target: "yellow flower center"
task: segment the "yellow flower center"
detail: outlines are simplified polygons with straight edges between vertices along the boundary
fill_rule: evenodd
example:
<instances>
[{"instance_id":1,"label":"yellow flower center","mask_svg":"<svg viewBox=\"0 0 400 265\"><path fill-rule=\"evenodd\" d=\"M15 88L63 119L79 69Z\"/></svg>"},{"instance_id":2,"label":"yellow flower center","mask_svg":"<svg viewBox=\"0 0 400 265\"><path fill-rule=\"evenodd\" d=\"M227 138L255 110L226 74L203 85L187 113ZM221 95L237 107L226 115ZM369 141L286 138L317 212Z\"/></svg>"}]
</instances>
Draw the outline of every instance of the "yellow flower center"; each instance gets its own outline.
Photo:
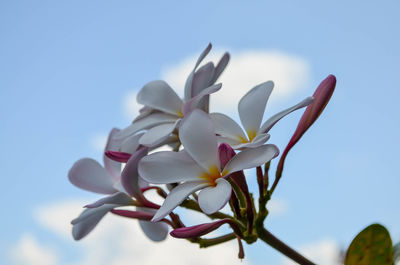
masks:
<instances>
[{"instance_id":1,"label":"yellow flower center","mask_svg":"<svg viewBox=\"0 0 400 265\"><path fill-rule=\"evenodd\" d=\"M247 138L242 136L238 136L239 141L242 143L248 143L250 142L255 138L257 134L256 130L250 130L246 131L248 136L248 140Z\"/></svg>"},{"instance_id":2,"label":"yellow flower center","mask_svg":"<svg viewBox=\"0 0 400 265\"><path fill-rule=\"evenodd\" d=\"M249 142L250 142L256 137L257 133L255 130L248 130L247 133L249 138Z\"/></svg>"},{"instance_id":3,"label":"yellow flower center","mask_svg":"<svg viewBox=\"0 0 400 265\"><path fill-rule=\"evenodd\" d=\"M175 113L181 118L185 117L184 116L184 115L181 110L179 110Z\"/></svg>"},{"instance_id":4,"label":"yellow flower center","mask_svg":"<svg viewBox=\"0 0 400 265\"><path fill-rule=\"evenodd\" d=\"M205 172L201 174L200 178L204 179L210 186L214 186L215 187L217 185L216 180L224 176L224 174L221 174L217 166L218 165L212 165L211 167L210 165L208 172Z\"/></svg>"}]
</instances>

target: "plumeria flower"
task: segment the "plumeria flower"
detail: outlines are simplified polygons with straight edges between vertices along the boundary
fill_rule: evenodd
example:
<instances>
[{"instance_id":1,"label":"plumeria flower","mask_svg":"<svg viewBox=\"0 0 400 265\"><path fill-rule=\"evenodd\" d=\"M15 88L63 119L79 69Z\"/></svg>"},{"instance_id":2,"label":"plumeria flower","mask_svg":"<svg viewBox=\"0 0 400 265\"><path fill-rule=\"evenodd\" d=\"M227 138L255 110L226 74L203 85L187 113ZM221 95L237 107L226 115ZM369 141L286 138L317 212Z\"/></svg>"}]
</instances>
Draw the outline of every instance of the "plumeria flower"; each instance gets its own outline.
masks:
<instances>
[{"instance_id":1,"label":"plumeria flower","mask_svg":"<svg viewBox=\"0 0 400 265\"><path fill-rule=\"evenodd\" d=\"M182 100L171 87L166 82L161 80L153 81L145 85L140 91L137 96L137 102L145 106L141 109L140 114L131 125L120 132L117 137L123 139L141 130L149 129L140 139L140 144L151 147L161 143L171 135L177 128L181 119L195 108L199 108L208 112L209 95L216 92L221 88L221 84L213 85L225 68L229 60L229 54L225 54L216 66L211 62L204 65L197 70L200 64L209 52L211 48L211 43L201 54L187 80L185 86L185 96Z\"/></svg>"},{"instance_id":2,"label":"plumeria flower","mask_svg":"<svg viewBox=\"0 0 400 265\"><path fill-rule=\"evenodd\" d=\"M158 221L167 215L183 201L188 195L200 190L198 197L198 203L203 212L207 214L211 214L221 209L227 202L231 195L231 186L226 179L231 173L258 166L267 162L277 156L279 152L276 146L272 145L264 145L256 148L244 150L236 155L222 168L218 152L217 136L212 121L206 113L200 110L196 109L183 120L179 130L179 138L185 150L178 152L173 152L167 151L154 153L147 156L142 159L139 164L139 172L140 176L150 183L159 184L165 184L183 182L173 189L168 195L161 207L154 216L152 221Z\"/></svg>"},{"instance_id":3,"label":"plumeria flower","mask_svg":"<svg viewBox=\"0 0 400 265\"><path fill-rule=\"evenodd\" d=\"M313 97L308 97L299 103L276 114L267 120L261 125L267 102L274 86L272 80L258 85L253 88L242 97L238 105L238 110L240 119L245 131L232 119L225 114L217 113L211 113L210 116L214 122L216 132L219 136L219 142L225 142L232 146L234 149L253 148L263 145L269 138L268 132L279 120L288 114L296 110L307 106L313 102Z\"/></svg>"},{"instance_id":4,"label":"plumeria flower","mask_svg":"<svg viewBox=\"0 0 400 265\"><path fill-rule=\"evenodd\" d=\"M72 232L74 239L78 240L84 237L93 230L103 217L111 210L117 207L126 206L143 206L137 209L144 212L149 212L154 214L155 210L145 206L153 206L143 195L140 190L140 179L137 170L137 166L140 159L147 154L147 148L139 148L129 159L121 173L121 163L113 161L108 157L104 155L104 168L95 160L88 158L84 158L77 161L72 167L69 172L68 177L71 183L80 188L97 193L109 195L106 197L102 198L94 203L87 205L85 209L80 216L72 221L73 227ZM154 241L164 240L168 232L167 224L161 223L153 223L146 221L139 220L140 225L147 236ZM109 151L115 151L120 149L119 142L114 139L115 134L120 130L114 128L109 135L105 151L105 153ZM132 197L136 198L133 201Z\"/></svg>"},{"instance_id":5,"label":"plumeria flower","mask_svg":"<svg viewBox=\"0 0 400 265\"><path fill-rule=\"evenodd\" d=\"M336 83L336 78L334 75L330 75L322 81L315 91L313 95L314 99L314 103L306 108L305 112L303 114L293 135L281 156L277 169L276 174L279 178L281 176L284 164L285 159L287 155L293 146L300 140L303 135L311 126L318 118L328 103L335 89Z\"/></svg>"}]
</instances>

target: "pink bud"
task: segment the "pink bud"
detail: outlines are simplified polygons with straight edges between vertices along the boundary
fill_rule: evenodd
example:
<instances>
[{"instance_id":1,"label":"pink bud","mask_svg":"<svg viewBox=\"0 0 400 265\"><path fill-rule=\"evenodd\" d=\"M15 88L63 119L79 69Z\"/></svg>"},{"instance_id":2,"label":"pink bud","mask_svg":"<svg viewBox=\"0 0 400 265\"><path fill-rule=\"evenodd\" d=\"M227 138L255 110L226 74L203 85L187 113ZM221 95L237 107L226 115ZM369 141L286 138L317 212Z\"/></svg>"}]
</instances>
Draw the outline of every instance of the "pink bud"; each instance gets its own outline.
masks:
<instances>
[{"instance_id":1,"label":"pink bud","mask_svg":"<svg viewBox=\"0 0 400 265\"><path fill-rule=\"evenodd\" d=\"M300 120L296 129L296 130L281 156L278 166L276 174L279 178L281 176L284 164L285 159L288 153L293 146L299 141L302 136L311 126L317 119L322 112L329 101L334 91L336 83L336 77L333 75L329 75L326 79L322 81L314 93L313 97L314 99L313 103L307 107Z\"/></svg>"},{"instance_id":2,"label":"pink bud","mask_svg":"<svg viewBox=\"0 0 400 265\"><path fill-rule=\"evenodd\" d=\"M234 230L236 230L236 224L230 219L226 218L214 222L197 225L189 227L187 227L177 228L170 232L170 235L176 238L192 238L199 237L203 235L207 234L217 229L222 225L227 223L231 225L233 229L235 226ZM240 234L240 229L239 232Z\"/></svg>"},{"instance_id":3,"label":"pink bud","mask_svg":"<svg viewBox=\"0 0 400 265\"><path fill-rule=\"evenodd\" d=\"M152 217L153 219L154 214L144 212L140 211L136 211L122 210L113 209L109 212L115 213L114 214L130 218L132 218L147 221L151 221Z\"/></svg>"},{"instance_id":4,"label":"pink bud","mask_svg":"<svg viewBox=\"0 0 400 265\"><path fill-rule=\"evenodd\" d=\"M250 228L252 228L253 220L254 216L252 206L251 208L252 203L251 198L246 180L243 171L239 171L231 174L229 176L232 180L239 188L243 194L246 200L247 210L247 216L250 226ZM218 150L219 151L219 155L221 166L221 168L225 167L225 166L236 154L233 148L229 145L225 143L221 143ZM237 200L238 199L234 197L233 199ZM233 192L232 195L234 194Z\"/></svg>"},{"instance_id":5,"label":"pink bud","mask_svg":"<svg viewBox=\"0 0 400 265\"><path fill-rule=\"evenodd\" d=\"M144 221L151 221L154 215L154 214L141 211L136 211L122 210L112 209L110 212L117 215L129 218L138 219ZM163 218L165 219L160 220L160 222L163 222L171 226L171 227L175 227L174 226L170 220Z\"/></svg>"},{"instance_id":6,"label":"pink bud","mask_svg":"<svg viewBox=\"0 0 400 265\"><path fill-rule=\"evenodd\" d=\"M115 151L106 151L105 154L107 157L115 161L123 163L126 163L132 155L128 153Z\"/></svg>"},{"instance_id":7,"label":"pink bud","mask_svg":"<svg viewBox=\"0 0 400 265\"><path fill-rule=\"evenodd\" d=\"M225 143L221 143L223 144L220 144L218 149L219 153L219 157L221 166L221 168L224 168L225 166L236 154L232 147Z\"/></svg>"}]
</instances>

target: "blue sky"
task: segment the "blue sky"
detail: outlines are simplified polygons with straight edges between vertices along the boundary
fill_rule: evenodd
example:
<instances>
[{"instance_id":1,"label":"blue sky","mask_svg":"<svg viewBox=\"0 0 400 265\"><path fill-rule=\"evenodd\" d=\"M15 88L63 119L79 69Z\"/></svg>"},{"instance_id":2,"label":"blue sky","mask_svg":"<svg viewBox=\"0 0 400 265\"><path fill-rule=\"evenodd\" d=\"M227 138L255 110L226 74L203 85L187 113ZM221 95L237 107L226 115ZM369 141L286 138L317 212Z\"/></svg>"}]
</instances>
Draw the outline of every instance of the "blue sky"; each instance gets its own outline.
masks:
<instances>
[{"instance_id":1,"label":"blue sky","mask_svg":"<svg viewBox=\"0 0 400 265\"><path fill-rule=\"evenodd\" d=\"M40 207L77 198L87 200L98 198L72 186L65 177L70 167L78 159L86 156L99 159L102 155L92 144L94 137L105 134L113 127L125 127L130 120L123 107L127 95L152 80L161 78L164 69L198 53L211 41L217 49L229 49L231 56L251 51L267 52L274 51L305 60L309 68L309 80L290 95L279 101L283 108L311 94L320 81L331 73L337 76L337 88L329 105L320 119L289 155L282 181L275 195L287 205L285 213L266 222L271 231L297 248L324 239L334 240L339 247L345 247L356 233L371 222L379 222L387 226L397 242L400 238L399 179L397 153L399 145L398 74L400 67L400 39L397 33L399 22L398 12L400 6L397 1L336 1L331 3L318 1L254 1L250 4L239 1L150 1L143 3L128 1L0 1L0 115L2 123L1 144L5 151L0 154L3 184L2 199L7 204L0 224L5 227L0 240L0 263L13 264L10 254L24 234L32 234L41 245L51 246L59 252L59 264L76 263L82 256L82 245L58 236L38 221L35 212ZM271 141L283 149L294 130L301 112L287 118L271 131ZM249 264L263 264L267 255L272 263L280 261L280 255L261 244L246 247Z\"/></svg>"}]
</instances>

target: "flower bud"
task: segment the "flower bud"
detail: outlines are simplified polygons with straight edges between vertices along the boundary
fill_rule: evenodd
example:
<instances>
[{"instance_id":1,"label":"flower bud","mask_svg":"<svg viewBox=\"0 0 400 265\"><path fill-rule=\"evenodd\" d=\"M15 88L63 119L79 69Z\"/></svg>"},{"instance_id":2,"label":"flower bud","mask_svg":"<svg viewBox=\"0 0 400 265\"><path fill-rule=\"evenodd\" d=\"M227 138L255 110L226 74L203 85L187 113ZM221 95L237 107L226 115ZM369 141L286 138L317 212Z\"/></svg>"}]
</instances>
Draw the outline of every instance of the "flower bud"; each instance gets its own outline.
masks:
<instances>
[{"instance_id":1,"label":"flower bud","mask_svg":"<svg viewBox=\"0 0 400 265\"><path fill-rule=\"evenodd\" d=\"M176 238L193 238L202 236L211 232L217 229L222 225L227 223L231 225L235 232L240 233L241 233L234 222L230 219L226 218L214 222L197 225L189 227L185 227L174 229L174 230L170 232L170 235Z\"/></svg>"},{"instance_id":2,"label":"flower bud","mask_svg":"<svg viewBox=\"0 0 400 265\"><path fill-rule=\"evenodd\" d=\"M316 90L313 95L314 100L312 104L307 107L300 120L297 127L295 132L289 142L281 156L278 166L276 174L277 177L280 177L282 173L285 159L288 153L293 146L299 141L302 136L311 126L318 118L322 112L329 101L334 91L336 84L336 77L333 75L329 75L326 79L322 81Z\"/></svg>"}]
</instances>

